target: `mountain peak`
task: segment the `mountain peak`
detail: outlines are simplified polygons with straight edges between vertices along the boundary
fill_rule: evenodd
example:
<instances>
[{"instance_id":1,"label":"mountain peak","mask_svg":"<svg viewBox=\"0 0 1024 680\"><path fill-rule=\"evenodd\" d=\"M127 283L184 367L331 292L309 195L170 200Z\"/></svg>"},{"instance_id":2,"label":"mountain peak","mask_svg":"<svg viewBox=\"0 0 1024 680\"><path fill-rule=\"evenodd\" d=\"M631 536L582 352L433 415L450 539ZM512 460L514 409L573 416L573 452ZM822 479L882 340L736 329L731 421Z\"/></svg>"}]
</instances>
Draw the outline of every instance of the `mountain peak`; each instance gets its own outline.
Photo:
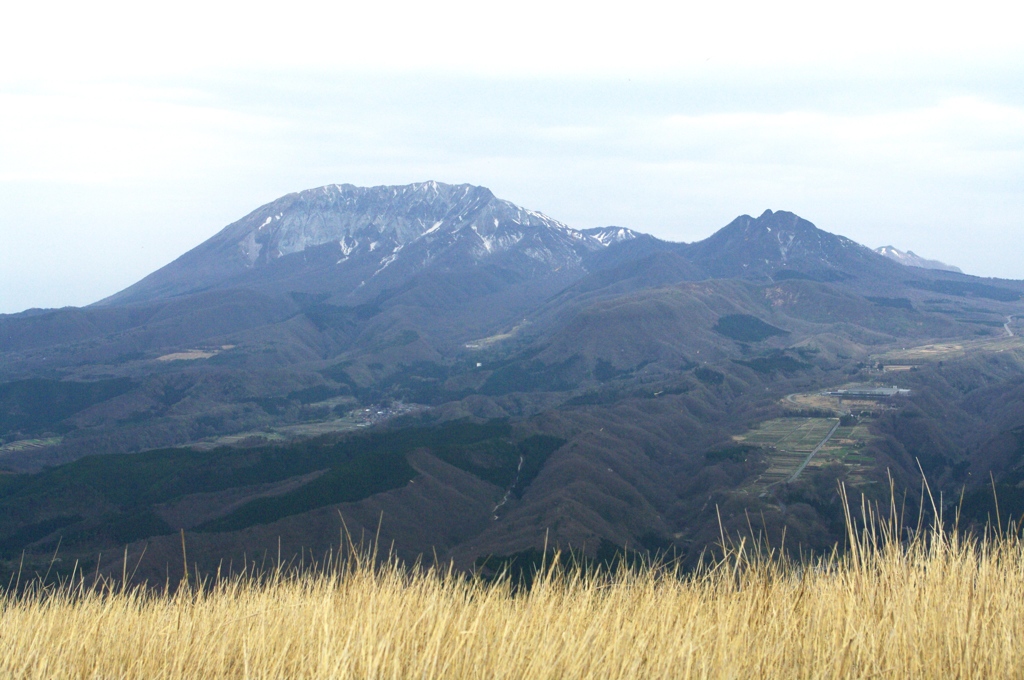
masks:
<instances>
[{"instance_id":1,"label":"mountain peak","mask_svg":"<svg viewBox=\"0 0 1024 680\"><path fill-rule=\"evenodd\" d=\"M401 186L358 187L350 184L332 184L287 195L256 210L224 230L213 239L235 243L248 266L253 266L330 242L357 242L361 236L379 244L382 239L402 245L422 236L440 223L464 221L468 216L497 201L488 188L466 184L453 185L429 181Z\"/></svg>"},{"instance_id":2,"label":"mountain peak","mask_svg":"<svg viewBox=\"0 0 1024 680\"><path fill-rule=\"evenodd\" d=\"M627 228L614 226L606 226L579 230L584 234L594 238L604 246L609 246L616 243L638 239L639 233Z\"/></svg>"},{"instance_id":3,"label":"mountain peak","mask_svg":"<svg viewBox=\"0 0 1024 680\"><path fill-rule=\"evenodd\" d=\"M288 194L257 209L227 227L185 255L126 290L102 302L106 304L173 296L211 288L230 286L262 288L273 280L297 290L320 289L343 295L370 295L378 286L393 287L406 278L429 268L459 269L484 263L535 276L558 271L560 277L582 269L582 255L601 249L607 243L538 213L499 199L485 186L445 184L434 180L406 185L363 187L346 184L333 184Z\"/></svg>"},{"instance_id":4,"label":"mountain peak","mask_svg":"<svg viewBox=\"0 0 1024 680\"><path fill-rule=\"evenodd\" d=\"M794 213L768 209L756 218L743 214L707 239L690 245L692 256L714 277L770 277L782 269L832 276L829 272L846 268L854 260L863 260L870 250L845 237L823 231Z\"/></svg>"}]
</instances>

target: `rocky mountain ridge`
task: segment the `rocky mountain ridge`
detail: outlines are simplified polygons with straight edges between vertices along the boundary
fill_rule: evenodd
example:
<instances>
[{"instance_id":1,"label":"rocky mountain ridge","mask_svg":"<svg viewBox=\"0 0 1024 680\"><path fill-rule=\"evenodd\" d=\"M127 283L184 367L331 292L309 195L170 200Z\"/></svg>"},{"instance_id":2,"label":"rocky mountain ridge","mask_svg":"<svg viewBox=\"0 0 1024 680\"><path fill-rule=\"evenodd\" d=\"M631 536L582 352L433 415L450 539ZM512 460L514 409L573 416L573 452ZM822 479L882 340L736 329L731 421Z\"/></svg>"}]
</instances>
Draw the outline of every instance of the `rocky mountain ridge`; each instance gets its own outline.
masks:
<instances>
[{"instance_id":1,"label":"rocky mountain ridge","mask_svg":"<svg viewBox=\"0 0 1024 680\"><path fill-rule=\"evenodd\" d=\"M963 273L961 269L955 266L947 264L937 260L933 260L921 257L912 251L902 251L890 245L877 248L875 252L901 264L908 266L934 270L945 271L961 274Z\"/></svg>"},{"instance_id":2,"label":"rocky mountain ridge","mask_svg":"<svg viewBox=\"0 0 1024 680\"><path fill-rule=\"evenodd\" d=\"M460 295L487 296L505 290L503 305L519 308L533 304L522 299L551 296L595 271L606 271L644 257L654 258L655 281L735 277L756 280L799 278L836 282L852 277L884 282L905 276L888 255L875 252L847 238L825 232L792 213L768 210L756 218L744 214L706 239L693 243L671 243L620 226L574 229L543 214L497 198L489 189L468 184L452 185L432 181L402 186L357 187L349 184L331 185L286 195L253 211L184 255L125 290L97 303L102 306L155 301L215 290L245 289L273 295L290 292L325 296L331 304L358 305L431 281L428 286L458 287Z\"/></svg>"},{"instance_id":3,"label":"rocky mountain ridge","mask_svg":"<svg viewBox=\"0 0 1024 680\"><path fill-rule=\"evenodd\" d=\"M315 267L327 290L344 297L354 297L369 284L385 282L368 288L396 287L411 275L428 270L464 269L471 266L495 264L534 277L557 271L577 271L583 257L617 239L628 238L626 230L591 235L569 227L538 212L524 209L497 198L485 187L445 184L432 181L404 186L357 187L349 184L331 185L290 194L261 207L226 228L196 248L122 292L98 303L105 305L162 298L215 288L259 286L262 279L294 278L296 269Z\"/></svg>"}]
</instances>

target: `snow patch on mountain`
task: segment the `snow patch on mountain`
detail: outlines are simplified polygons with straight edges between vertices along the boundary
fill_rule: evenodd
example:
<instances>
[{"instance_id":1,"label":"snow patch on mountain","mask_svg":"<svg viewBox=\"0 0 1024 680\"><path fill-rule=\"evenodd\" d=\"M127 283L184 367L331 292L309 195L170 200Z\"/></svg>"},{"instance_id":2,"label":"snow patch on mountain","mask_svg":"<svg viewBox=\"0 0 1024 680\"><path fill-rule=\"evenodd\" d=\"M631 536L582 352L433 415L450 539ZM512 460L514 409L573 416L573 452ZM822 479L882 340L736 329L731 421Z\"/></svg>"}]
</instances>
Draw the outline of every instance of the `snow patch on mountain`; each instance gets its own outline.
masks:
<instances>
[{"instance_id":1,"label":"snow patch on mountain","mask_svg":"<svg viewBox=\"0 0 1024 680\"><path fill-rule=\"evenodd\" d=\"M912 251L902 251L890 245L877 248L875 252L903 265L920 268L953 272L958 273L964 273L959 268L936 260L927 259L917 255Z\"/></svg>"},{"instance_id":2,"label":"snow patch on mountain","mask_svg":"<svg viewBox=\"0 0 1024 680\"><path fill-rule=\"evenodd\" d=\"M595 253L616 242L637 238L633 231L619 227L584 231L572 228L537 211L521 208L497 197L487 188L465 184L451 185L432 181L402 186L357 187L349 184L333 184L287 195L261 207L227 227L174 262L108 300L126 300L173 295L231 284L260 286L279 280L289 286L330 288L342 296L349 287L394 286L427 269L453 271L487 264L528 279L553 275L567 280L584 272L585 254ZM322 266L327 263L334 265L328 273Z\"/></svg>"},{"instance_id":3,"label":"snow patch on mountain","mask_svg":"<svg viewBox=\"0 0 1024 680\"><path fill-rule=\"evenodd\" d=\"M345 184L330 185L286 196L260 209L224 230L220 236L233 240L249 266L256 266L332 242L338 243L342 262L354 257L362 244L372 252L380 248L392 249L423 239L451 244L462 229L469 229L477 238L476 257L489 257L516 247L524 238L524 230L545 232L549 240L568 241L561 246L573 250L577 247L593 250L617 241L636 237L630 230L620 228L601 230L594 236L571 228L536 211L521 208L507 201L498 199L486 188L467 185L448 185L432 181L404 186L358 187Z\"/></svg>"},{"instance_id":4,"label":"snow patch on mountain","mask_svg":"<svg viewBox=\"0 0 1024 680\"><path fill-rule=\"evenodd\" d=\"M579 230L581 235L588 236L597 240L601 245L606 247L619 242L632 240L637 238L638 234L632 230L621 227L609 226Z\"/></svg>"},{"instance_id":5,"label":"snow patch on mountain","mask_svg":"<svg viewBox=\"0 0 1024 680\"><path fill-rule=\"evenodd\" d=\"M401 251L403 246L400 245L395 248L391 254L383 258L380 262L380 267L374 272L373 276L376 276L382 272L393 262L397 259L399 251Z\"/></svg>"}]
</instances>

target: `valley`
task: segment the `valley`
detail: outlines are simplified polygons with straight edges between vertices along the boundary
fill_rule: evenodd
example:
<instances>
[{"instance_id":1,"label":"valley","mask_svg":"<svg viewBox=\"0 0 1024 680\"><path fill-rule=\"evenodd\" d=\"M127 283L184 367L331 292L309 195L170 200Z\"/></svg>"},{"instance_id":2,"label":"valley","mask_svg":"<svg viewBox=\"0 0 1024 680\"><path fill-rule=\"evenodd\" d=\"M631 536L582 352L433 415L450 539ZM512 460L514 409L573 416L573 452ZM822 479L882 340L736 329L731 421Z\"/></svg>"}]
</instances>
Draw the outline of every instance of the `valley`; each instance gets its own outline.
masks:
<instances>
[{"instance_id":1,"label":"valley","mask_svg":"<svg viewBox=\"0 0 1024 680\"><path fill-rule=\"evenodd\" d=\"M775 484L795 482L799 475L834 434L839 424L839 419L811 418L773 419L760 424L756 429L742 435L734 435L734 440L741 443L747 443L766 448L769 452L765 454L769 461L768 469L754 481L755 486L769 487Z\"/></svg>"},{"instance_id":2,"label":"valley","mask_svg":"<svg viewBox=\"0 0 1024 680\"><path fill-rule=\"evenodd\" d=\"M875 459L864 451L874 437L871 433L871 419L848 416L844 418L806 418L792 417L766 421L753 430L733 437L737 443L762 447L768 468L752 482L753 489L766 488L783 483L794 483L807 468L822 468L832 465L844 466L849 484L859 487L874 482L868 477Z\"/></svg>"},{"instance_id":3,"label":"valley","mask_svg":"<svg viewBox=\"0 0 1024 680\"><path fill-rule=\"evenodd\" d=\"M426 407L414 404L405 404L398 402L389 406L373 405L367 408L354 408L341 417L336 417L297 423L206 438L189 444L190 448L201 450L210 450L220 447L281 442L329 434L347 432L386 423L389 419L422 413ZM339 405L349 407L353 405L352 400L346 399L340 404L335 400L310 404L315 409L330 409L329 413L335 413Z\"/></svg>"},{"instance_id":4,"label":"valley","mask_svg":"<svg viewBox=\"0 0 1024 680\"><path fill-rule=\"evenodd\" d=\"M181 534L200 571L282 550L288 556L337 550L342 523L355 535L376 536L403 560L438 560L471 570L481 559L540 554L545 545L605 557L619 550L672 553L689 566L722 534L749 531L747 516L759 516L765 534L797 549L825 550L845 535L837 485L877 501L888 491L888 475L911 500L919 499L922 468L945 499L966 492L972 519L985 516L992 480L1001 491L1000 512L1024 513L1024 409L1024 283L908 266L783 211L741 216L700 242L675 244L623 228L579 230L499 199L482 187L429 182L401 187L330 186L292 194L255 210L167 266L94 306L0 315L0 572L46 565L59 544L63 562L116 571L101 555L126 550L141 579L162 580L181 566Z\"/></svg>"}]
</instances>

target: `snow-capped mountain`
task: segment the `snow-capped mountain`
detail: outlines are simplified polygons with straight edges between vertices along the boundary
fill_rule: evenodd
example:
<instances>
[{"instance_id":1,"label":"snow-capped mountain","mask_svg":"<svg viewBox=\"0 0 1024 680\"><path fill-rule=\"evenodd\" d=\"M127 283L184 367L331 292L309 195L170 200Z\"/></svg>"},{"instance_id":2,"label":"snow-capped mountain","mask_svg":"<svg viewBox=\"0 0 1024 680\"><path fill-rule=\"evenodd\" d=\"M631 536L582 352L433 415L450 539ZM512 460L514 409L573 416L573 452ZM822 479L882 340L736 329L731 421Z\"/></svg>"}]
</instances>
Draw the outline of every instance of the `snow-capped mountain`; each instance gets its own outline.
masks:
<instances>
[{"instance_id":1,"label":"snow-capped mountain","mask_svg":"<svg viewBox=\"0 0 1024 680\"><path fill-rule=\"evenodd\" d=\"M640 234L628 228L612 226L582 229L581 232L598 240L602 245L607 246L616 243L633 240L637 239Z\"/></svg>"},{"instance_id":2,"label":"snow-capped mountain","mask_svg":"<svg viewBox=\"0 0 1024 680\"><path fill-rule=\"evenodd\" d=\"M558 272L560 276L581 273L583 257L616 241L634 237L628 229L598 230L596 235L571 228L544 215L496 198L487 188L469 185L450 185L431 181L403 186L356 187L348 184L327 186L290 194L255 210L188 253L129 288L102 302L107 304L173 296L209 289L242 285L249 287L271 279L297 290L321 288L343 296L400 284L403 279L426 270L453 270L476 266L494 266L534 278Z\"/></svg>"},{"instance_id":3,"label":"snow-capped mountain","mask_svg":"<svg viewBox=\"0 0 1024 680\"><path fill-rule=\"evenodd\" d=\"M691 244L671 244L617 225L577 231L549 217L498 198L487 188L465 184L451 185L432 181L402 186L357 187L349 184L331 185L289 194L258 208L166 266L98 305L152 301L209 291L246 290L271 295L312 294L335 305L350 306L398 295L414 306L438 303L444 309L473 309L471 316L481 313L464 302L473 297L487 311L525 309L600 269L604 281L625 260L637 263L623 270L649 265L643 257L655 257L666 274L659 281L735 277L759 279L808 278L821 281L860 279L878 282L900 275L892 260L921 267L932 263L889 247L876 252L849 239L820 230L793 213L767 210L757 218L742 215L707 239Z\"/></svg>"},{"instance_id":4,"label":"snow-capped mountain","mask_svg":"<svg viewBox=\"0 0 1024 680\"><path fill-rule=\"evenodd\" d=\"M361 251L378 253L380 266L385 267L408 245L418 242L449 245L464 240L476 259L514 248L526 239L522 249L530 256L542 260L559 259L549 248L552 244L536 237L543 232L552 231L572 243L584 243L593 247L581 233L545 216L496 198L487 188L468 185L445 185L435 181L404 186L357 187L350 185L331 185L287 196L263 207L223 231L224 238L234 241L251 266L260 264L330 242L338 242L343 263Z\"/></svg>"},{"instance_id":5,"label":"snow-capped mountain","mask_svg":"<svg viewBox=\"0 0 1024 680\"><path fill-rule=\"evenodd\" d=\"M964 273L957 267L946 264L940 261L927 259L917 255L912 251L902 251L890 245L875 249L875 252L903 265L927 269L946 271L957 273Z\"/></svg>"}]
</instances>

